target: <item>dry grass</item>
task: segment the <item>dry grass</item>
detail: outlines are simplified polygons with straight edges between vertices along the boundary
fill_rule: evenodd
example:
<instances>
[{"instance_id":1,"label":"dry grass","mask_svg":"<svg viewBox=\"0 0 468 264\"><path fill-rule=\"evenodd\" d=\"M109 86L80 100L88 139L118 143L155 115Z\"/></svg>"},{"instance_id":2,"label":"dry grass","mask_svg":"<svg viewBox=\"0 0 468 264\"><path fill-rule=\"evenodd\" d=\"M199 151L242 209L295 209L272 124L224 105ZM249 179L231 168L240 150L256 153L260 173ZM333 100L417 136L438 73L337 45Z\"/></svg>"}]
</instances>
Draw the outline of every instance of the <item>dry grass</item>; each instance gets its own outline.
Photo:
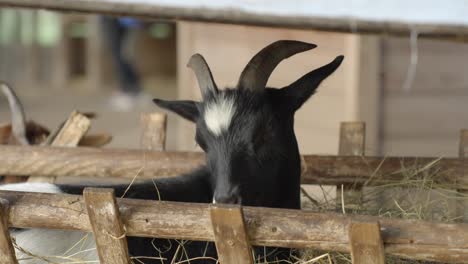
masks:
<instances>
[{"instance_id":1,"label":"dry grass","mask_svg":"<svg viewBox=\"0 0 468 264\"><path fill-rule=\"evenodd\" d=\"M456 204L463 200L468 200L468 194L457 192L454 186L441 183L438 178L440 170L438 163L440 159L435 159L428 164L408 165L402 161L400 171L404 178L399 181L383 181L384 175L379 174L378 168L375 169L372 179L368 181L362 189L353 188L344 190L345 195L340 197L341 190L336 188L331 192L325 188L321 188L322 192L309 193L303 196L303 209L324 212L330 211L351 214L364 214L390 218L409 219L443 222L461 222L462 218ZM330 263L339 264L352 263L349 254L330 252L330 257L316 263ZM396 257L386 256L386 263L432 263L425 261L407 260ZM324 253L306 249L303 254L306 260Z\"/></svg>"}]
</instances>

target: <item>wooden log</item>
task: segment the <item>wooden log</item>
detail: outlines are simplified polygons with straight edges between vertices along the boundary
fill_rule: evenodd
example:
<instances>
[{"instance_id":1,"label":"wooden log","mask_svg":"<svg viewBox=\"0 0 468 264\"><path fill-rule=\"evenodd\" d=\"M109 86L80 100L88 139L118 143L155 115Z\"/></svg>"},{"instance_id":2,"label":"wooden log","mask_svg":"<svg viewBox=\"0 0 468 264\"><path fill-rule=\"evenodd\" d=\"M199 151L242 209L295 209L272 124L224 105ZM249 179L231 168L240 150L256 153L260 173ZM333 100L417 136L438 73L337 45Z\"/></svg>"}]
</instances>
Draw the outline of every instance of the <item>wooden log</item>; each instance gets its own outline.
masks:
<instances>
[{"instance_id":1,"label":"wooden log","mask_svg":"<svg viewBox=\"0 0 468 264\"><path fill-rule=\"evenodd\" d=\"M364 156L365 152L365 122L340 122L340 129L339 146L338 155L343 156ZM358 207L362 199L362 189L356 184L341 184L337 186L337 196L336 200L337 204L337 210L345 213L345 207Z\"/></svg>"},{"instance_id":2,"label":"wooden log","mask_svg":"<svg viewBox=\"0 0 468 264\"><path fill-rule=\"evenodd\" d=\"M253 258L252 251L245 226L243 212L240 206L216 204L211 206L210 207L210 211L211 221L213 228L214 239L216 244L216 248L218 253L218 260L224 264L233 264L240 263L253 264Z\"/></svg>"},{"instance_id":3,"label":"wooden log","mask_svg":"<svg viewBox=\"0 0 468 264\"><path fill-rule=\"evenodd\" d=\"M378 222L374 222L372 223L351 223L349 230L349 236L351 248L352 264L385 264L385 256L383 243L380 232L380 226Z\"/></svg>"},{"instance_id":4,"label":"wooden log","mask_svg":"<svg viewBox=\"0 0 468 264\"><path fill-rule=\"evenodd\" d=\"M76 147L79 143L82 138L87 132L90 128L91 122L86 116L76 111L73 111L70 116L64 124L58 131L58 132L54 137L50 145L58 147ZM56 177L38 176L28 178L28 182L46 182L53 183L56 181Z\"/></svg>"},{"instance_id":5,"label":"wooden log","mask_svg":"<svg viewBox=\"0 0 468 264\"><path fill-rule=\"evenodd\" d=\"M131 263L128 250L128 246L125 231L120 219L120 213L116 201L113 189L108 189L86 188L83 193L84 199L86 205L87 211L92 228L100 261L103 264L129 264Z\"/></svg>"},{"instance_id":6,"label":"wooden log","mask_svg":"<svg viewBox=\"0 0 468 264\"><path fill-rule=\"evenodd\" d=\"M316 213L307 211L254 207L243 207L248 237L252 245L296 248L314 248L320 250L350 252L348 233L352 222L380 222L386 253L407 258L439 261L445 263L465 262L468 258L468 224L451 224L409 220L390 219L371 216L350 216L328 213ZM212 228L208 204L195 204L124 199L117 199L122 221L126 228L126 235L131 236L173 238L191 240L214 241L214 234ZM44 228L78 230L89 232L92 230L82 195L49 194L0 191L0 197L9 201L11 207L9 217L9 226L20 228Z\"/></svg>"},{"instance_id":7,"label":"wooden log","mask_svg":"<svg viewBox=\"0 0 468 264\"><path fill-rule=\"evenodd\" d=\"M458 40L466 40L468 33L468 23L463 15L467 13L467 8L462 0L452 2L450 6L442 5L436 1L427 2L419 1L410 2L406 1L391 1L374 3L365 1L359 1L348 4L343 9L343 2L338 0L316 1L314 5L310 5L304 0L289 6L278 0L274 1L260 2L250 6L248 2L238 1L225 1L215 4L207 4L202 1L167 1L155 0L149 1L117 0L64 0L60 1L52 0L0 0L1 6L49 9L58 11L95 13L113 15L120 15L162 19L172 19L224 23L309 29L357 33L378 33L402 35L408 36L411 31L418 32L422 37L447 38ZM438 12L441 7L445 8L445 12ZM417 16L411 14L424 12Z\"/></svg>"},{"instance_id":8,"label":"wooden log","mask_svg":"<svg viewBox=\"0 0 468 264\"><path fill-rule=\"evenodd\" d=\"M7 220L8 222L8 209L9 211L8 201L0 198L0 263L5 264L18 264L15 252L10 235Z\"/></svg>"},{"instance_id":9,"label":"wooden log","mask_svg":"<svg viewBox=\"0 0 468 264\"><path fill-rule=\"evenodd\" d=\"M143 149L161 151L165 150L166 133L167 121L167 115L160 113L143 113L141 116L142 133L141 138L141 146Z\"/></svg>"},{"instance_id":10,"label":"wooden log","mask_svg":"<svg viewBox=\"0 0 468 264\"><path fill-rule=\"evenodd\" d=\"M13 146L0 146L0 175L19 175L76 176L133 178L139 171L142 178L173 176L191 171L204 163L204 154L195 152L164 152L137 150L88 148L87 147L71 148L48 147L34 146L29 147ZM437 182L456 189L468 189L468 179L463 176L462 166L466 166L467 160L462 161L458 158L400 157L367 157L304 155L305 172L302 176L302 184L313 184L335 185L344 184L377 184L401 182L410 167L419 171L438 170L437 176L433 179ZM152 161L144 163L145 159Z\"/></svg>"}]
</instances>

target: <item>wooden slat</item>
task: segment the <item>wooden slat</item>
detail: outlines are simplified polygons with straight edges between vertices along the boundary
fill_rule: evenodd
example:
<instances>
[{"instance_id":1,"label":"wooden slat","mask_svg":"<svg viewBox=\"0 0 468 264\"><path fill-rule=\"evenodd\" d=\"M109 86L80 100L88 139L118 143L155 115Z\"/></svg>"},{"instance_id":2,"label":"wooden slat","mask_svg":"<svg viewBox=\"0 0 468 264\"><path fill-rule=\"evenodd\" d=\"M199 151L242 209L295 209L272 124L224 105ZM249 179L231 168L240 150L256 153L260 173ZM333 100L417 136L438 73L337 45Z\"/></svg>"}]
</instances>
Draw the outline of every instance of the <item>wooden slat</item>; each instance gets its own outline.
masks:
<instances>
[{"instance_id":1,"label":"wooden slat","mask_svg":"<svg viewBox=\"0 0 468 264\"><path fill-rule=\"evenodd\" d=\"M339 146L338 155L347 156L347 155L362 156L364 155L365 145L365 122L342 122L340 125L340 131Z\"/></svg>"},{"instance_id":2,"label":"wooden slat","mask_svg":"<svg viewBox=\"0 0 468 264\"><path fill-rule=\"evenodd\" d=\"M73 111L67 120L64 124L60 129L53 139L50 145L58 147L76 147L80 141L90 128L91 123L90 119L83 114L76 111ZM56 181L56 177L49 177L40 175L42 176L29 177L28 182L46 182L53 183Z\"/></svg>"},{"instance_id":3,"label":"wooden slat","mask_svg":"<svg viewBox=\"0 0 468 264\"><path fill-rule=\"evenodd\" d=\"M357 221L380 222L386 253L413 259L435 260L445 263L466 261L468 257L468 224L452 224L410 220L391 219L371 216L347 216L329 213L316 213L307 211L253 207L244 207L243 209L248 236L252 245L259 245L292 248L313 248L321 250L346 252L350 251L348 235L350 224ZM171 238L191 240L215 241L209 211L209 205L124 199L118 199L122 222L125 223L127 236L137 236ZM9 220L10 227L27 228L46 228L80 230L88 232L92 231L82 196L58 194L27 193L0 191L0 197L8 200L11 205Z\"/></svg>"},{"instance_id":4,"label":"wooden slat","mask_svg":"<svg viewBox=\"0 0 468 264\"><path fill-rule=\"evenodd\" d=\"M246 231L242 209L240 206L215 204L210 207L211 222L213 227L213 232L220 263L227 264L233 264L240 263L253 264L253 258L252 251L247 233Z\"/></svg>"},{"instance_id":5,"label":"wooden slat","mask_svg":"<svg viewBox=\"0 0 468 264\"><path fill-rule=\"evenodd\" d=\"M0 263L5 264L19 264L16 257L14 248L12 244L12 240L11 239L7 221L8 221L8 215L9 205L8 200L0 199Z\"/></svg>"},{"instance_id":6,"label":"wooden slat","mask_svg":"<svg viewBox=\"0 0 468 264\"><path fill-rule=\"evenodd\" d=\"M76 111L73 111L68 119L64 125L51 144L51 146L70 147L76 147L82 138L90 128L91 122L86 116Z\"/></svg>"},{"instance_id":7,"label":"wooden slat","mask_svg":"<svg viewBox=\"0 0 468 264\"><path fill-rule=\"evenodd\" d=\"M407 35L412 31L418 32L421 36L440 37L465 40L468 33L468 22L464 16L468 11L463 0L453 0L449 6L437 1L425 2L421 0L411 2L400 0L372 2L364 1L355 1L351 3L344 3L339 0L315 1L313 6L306 0L300 0L291 5L279 0L258 2L254 6L245 1L221 1L215 4L208 4L203 1L165 1L159 0L145 1L123 0L64 0L60 1L52 0L0 0L0 5L16 7L44 8L52 10L97 13L115 15L142 16L142 17L216 22L268 26L317 29L322 30L358 33L379 33ZM444 12L437 12L443 8Z\"/></svg>"},{"instance_id":8,"label":"wooden slat","mask_svg":"<svg viewBox=\"0 0 468 264\"><path fill-rule=\"evenodd\" d=\"M385 264L385 256L383 243L380 232L380 226L378 222L372 223L351 223L349 231L349 236L351 247L352 264Z\"/></svg>"},{"instance_id":9,"label":"wooden slat","mask_svg":"<svg viewBox=\"0 0 468 264\"><path fill-rule=\"evenodd\" d=\"M29 147L13 146L0 146L0 175L33 175L107 177L132 178L138 173L143 178L174 176L191 171L204 163L204 154L195 152L169 152L117 149L105 149L81 147L77 148L62 148L33 146ZM468 189L468 179L463 177L462 164L466 165L468 161L462 161L458 158L416 157L369 157L305 155L303 159L304 172L302 176L302 184L313 184L335 185L344 184L365 184L372 176L372 180L368 185L402 181L408 168L425 171L430 170L437 170L437 177L433 178L437 182L460 189ZM152 161L144 163L144 159Z\"/></svg>"},{"instance_id":10,"label":"wooden slat","mask_svg":"<svg viewBox=\"0 0 468 264\"><path fill-rule=\"evenodd\" d=\"M144 149L161 151L165 150L166 133L167 121L167 115L160 113L143 113L141 116L142 133L141 138L141 147Z\"/></svg>"},{"instance_id":11,"label":"wooden slat","mask_svg":"<svg viewBox=\"0 0 468 264\"><path fill-rule=\"evenodd\" d=\"M340 125L340 129L339 146L338 155L343 156L364 156L365 148L365 122L342 122ZM358 206L362 198L362 189L358 186L351 184L341 184L337 186L337 210L345 213L345 207L349 207Z\"/></svg>"},{"instance_id":12,"label":"wooden slat","mask_svg":"<svg viewBox=\"0 0 468 264\"><path fill-rule=\"evenodd\" d=\"M116 201L113 189L86 188L83 194L89 218L95 239L100 262L103 264L131 264L128 251L128 247L125 230L120 220L120 213Z\"/></svg>"}]
</instances>

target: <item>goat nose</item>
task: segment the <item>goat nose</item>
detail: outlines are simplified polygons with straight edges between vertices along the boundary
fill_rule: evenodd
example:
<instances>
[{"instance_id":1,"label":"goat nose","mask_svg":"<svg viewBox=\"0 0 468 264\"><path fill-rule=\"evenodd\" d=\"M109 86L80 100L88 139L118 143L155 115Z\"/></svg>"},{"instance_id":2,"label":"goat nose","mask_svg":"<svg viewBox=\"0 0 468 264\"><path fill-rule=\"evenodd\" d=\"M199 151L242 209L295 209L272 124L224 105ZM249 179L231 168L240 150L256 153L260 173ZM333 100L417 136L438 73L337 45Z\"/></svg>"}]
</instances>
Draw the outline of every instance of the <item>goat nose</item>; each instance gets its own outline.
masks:
<instances>
[{"instance_id":1,"label":"goat nose","mask_svg":"<svg viewBox=\"0 0 468 264\"><path fill-rule=\"evenodd\" d=\"M219 194L215 194L213 201L213 203L234 204L240 204L241 202L240 196L239 196L237 192L229 192L227 193Z\"/></svg>"}]
</instances>

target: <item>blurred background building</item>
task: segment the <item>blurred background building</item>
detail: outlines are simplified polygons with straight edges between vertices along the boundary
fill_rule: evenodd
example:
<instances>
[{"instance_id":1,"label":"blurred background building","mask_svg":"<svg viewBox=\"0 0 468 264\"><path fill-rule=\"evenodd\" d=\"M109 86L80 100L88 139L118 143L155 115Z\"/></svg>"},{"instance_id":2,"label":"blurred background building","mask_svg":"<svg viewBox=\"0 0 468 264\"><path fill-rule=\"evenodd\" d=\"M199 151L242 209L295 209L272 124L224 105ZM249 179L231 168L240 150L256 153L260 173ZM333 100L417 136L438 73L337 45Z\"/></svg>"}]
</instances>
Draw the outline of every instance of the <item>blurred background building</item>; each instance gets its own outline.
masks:
<instances>
[{"instance_id":1,"label":"blurred background building","mask_svg":"<svg viewBox=\"0 0 468 264\"><path fill-rule=\"evenodd\" d=\"M296 130L302 154L337 154L339 121L365 121L367 125L367 154L390 155L457 156L459 129L468 127L468 45L463 43L419 39L411 52L410 39L386 36L364 35L219 24L153 21L149 27L137 29L135 56L136 66L142 77L142 85L146 94L169 99L188 99L201 97L193 74L185 65L192 54L198 52L205 56L219 86L233 86L246 63L260 49L271 42L281 39L295 39L314 43L319 46L315 50L295 56L280 64L270 79L269 85L279 87L290 83L309 71L330 61L340 53L346 56L345 62L335 74L323 83L319 91L296 115ZM63 14L34 10L0 9L0 78L12 84L25 104L28 118L55 128L73 109L98 112L99 118L93 125L93 130L111 132L114 136L113 147L139 147L139 112L159 111L149 102L142 102L130 112L115 112L108 105L109 98L118 85L109 51L106 47L98 16ZM193 125L169 114L168 150L195 150ZM405 88L411 55L416 53L418 61L411 86ZM10 119L6 99L0 97L0 122L6 122Z\"/></svg>"}]
</instances>

